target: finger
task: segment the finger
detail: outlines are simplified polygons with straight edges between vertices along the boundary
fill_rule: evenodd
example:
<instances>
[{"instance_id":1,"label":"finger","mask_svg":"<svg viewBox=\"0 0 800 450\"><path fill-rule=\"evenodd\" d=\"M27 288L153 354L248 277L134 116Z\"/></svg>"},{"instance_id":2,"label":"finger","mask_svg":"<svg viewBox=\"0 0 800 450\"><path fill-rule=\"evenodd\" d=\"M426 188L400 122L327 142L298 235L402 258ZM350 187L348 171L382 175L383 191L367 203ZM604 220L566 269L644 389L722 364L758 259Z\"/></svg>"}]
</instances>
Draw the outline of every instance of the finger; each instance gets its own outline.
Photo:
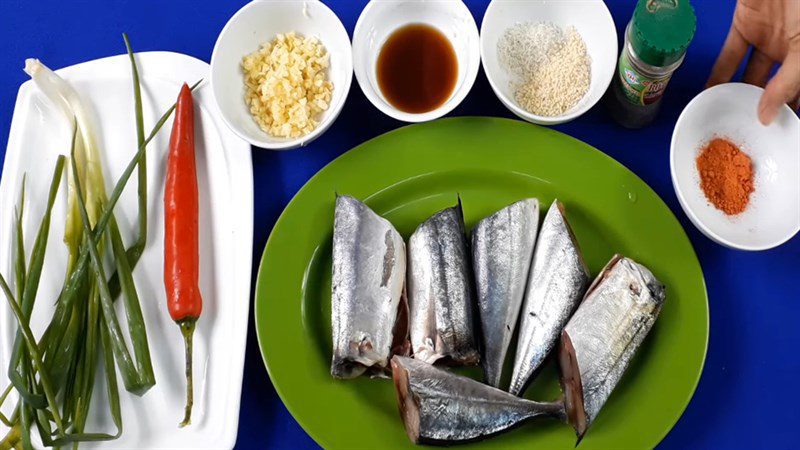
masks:
<instances>
[{"instance_id":1,"label":"finger","mask_svg":"<svg viewBox=\"0 0 800 450\"><path fill-rule=\"evenodd\" d=\"M791 107L793 111L797 111L800 107L800 92L798 92L794 99L789 102L790 109Z\"/></svg>"},{"instance_id":2,"label":"finger","mask_svg":"<svg viewBox=\"0 0 800 450\"><path fill-rule=\"evenodd\" d=\"M758 110L759 120L765 125L770 124L778 114L780 108L785 104L793 100L800 95L800 52L794 51L790 51L786 59L774 77L768 83L760 100Z\"/></svg>"},{"instance_id":3,"label":"finger","mask_svg":"<svg viewBox=\"0 0 800 450\"><path fill-rule=\"evenodd\" d=\"M774 61L758 49L754 48L749 58L744 71L743 81L763 88L766 84L773 66L774 66Z\"/></svg>"},{"instance_id":4,"label":"finger","mask_svg":"<svg viewBox=\"0 0 800 450\"><path fill-rule=\"evenodd\" d=\"M718 84L728 82L736 72L748 49L748 44L736 28L732 25L722 49L713 67L709 78L705 87L711 87Z\"/></svg>"}]
</instances>

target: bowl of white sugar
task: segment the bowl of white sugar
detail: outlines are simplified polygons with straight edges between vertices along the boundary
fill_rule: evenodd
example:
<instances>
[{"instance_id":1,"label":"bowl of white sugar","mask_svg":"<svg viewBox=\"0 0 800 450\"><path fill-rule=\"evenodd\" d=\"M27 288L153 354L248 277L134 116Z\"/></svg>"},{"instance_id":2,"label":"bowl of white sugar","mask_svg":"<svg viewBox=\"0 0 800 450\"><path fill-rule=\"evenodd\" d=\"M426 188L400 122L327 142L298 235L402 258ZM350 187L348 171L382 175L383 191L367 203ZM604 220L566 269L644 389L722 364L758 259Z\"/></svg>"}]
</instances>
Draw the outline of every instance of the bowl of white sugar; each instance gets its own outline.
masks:
<instances>
[{"instance_id":1,"label":"bowl of white sugar","mask_svg":"<svg viewBox=\"0 0 800 450\"><path fill-rule=\"evenodd\" d=\"M482 65L492 88L503 104L519 117L532 123L551 125L567 122L585 113L601 99L612 79L618 54L616 29L610 13L602 0L547 1L543 0L493 0L488 7L481 26L480 40Z\"/></svg>"}]
</instances>

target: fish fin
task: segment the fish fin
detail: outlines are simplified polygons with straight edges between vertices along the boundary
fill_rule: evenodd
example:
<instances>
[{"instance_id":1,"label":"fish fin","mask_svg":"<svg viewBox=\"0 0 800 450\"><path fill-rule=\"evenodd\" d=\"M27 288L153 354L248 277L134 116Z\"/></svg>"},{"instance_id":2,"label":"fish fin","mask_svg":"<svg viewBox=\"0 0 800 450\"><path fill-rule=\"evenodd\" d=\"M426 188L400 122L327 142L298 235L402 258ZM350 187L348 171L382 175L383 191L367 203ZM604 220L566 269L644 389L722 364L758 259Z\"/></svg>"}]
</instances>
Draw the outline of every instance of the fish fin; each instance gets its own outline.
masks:
<instances>
[{"instance_id":1,"label":"fish fin","mask_svg":"<svg viewBox=\"0 0 800 450\"><path fill-rule=\"evenodd\" d=\"M461 221L462 225L463 223L466 231L466 228L464 216L462 199L461 198L460 193L457 193L457 205L456 205Z\"/></svg>"}]
</instances>

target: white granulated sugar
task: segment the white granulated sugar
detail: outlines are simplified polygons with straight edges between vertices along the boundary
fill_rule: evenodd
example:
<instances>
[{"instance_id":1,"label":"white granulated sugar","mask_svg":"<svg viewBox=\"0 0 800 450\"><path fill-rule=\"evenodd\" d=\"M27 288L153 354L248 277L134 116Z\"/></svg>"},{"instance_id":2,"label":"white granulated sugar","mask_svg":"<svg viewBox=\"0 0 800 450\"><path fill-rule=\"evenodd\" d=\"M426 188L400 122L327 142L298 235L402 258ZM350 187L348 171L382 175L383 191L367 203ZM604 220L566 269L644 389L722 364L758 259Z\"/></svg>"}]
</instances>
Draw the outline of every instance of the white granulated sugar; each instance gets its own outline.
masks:
<instances>
[{"instance_id":1,"label":"white granulated sugar","mask_svg":"<svg viewBox=\"0 0 800 450\"><path fill-rule=\"evenodd\" d=\"M503 68L511 74L521 79L528 78L535 67L544 63L549 59L549 54L564 43L564 34L558 26L548 22L533 23L528 22L524 23L518 23L507 29L498 42L498 57Z\"/></svg>"},{"instance_id":2,"label":"white granulated sugar","mask_svg":"<svg viewBox=\"0 0 800 450\"><path fill-rule=\"evenodd\" d=\"M517 102L521 107L531 113L543 116L556 116L564 113L578 103L588 90L590 79L590 61L583 39L574 27L570 26L565 31L556 25L548 22L531 23L531 22L517 24L507 29L498 42L498 56L501 66L512 76L510 84Z\"/></svg>"}]
</instances>

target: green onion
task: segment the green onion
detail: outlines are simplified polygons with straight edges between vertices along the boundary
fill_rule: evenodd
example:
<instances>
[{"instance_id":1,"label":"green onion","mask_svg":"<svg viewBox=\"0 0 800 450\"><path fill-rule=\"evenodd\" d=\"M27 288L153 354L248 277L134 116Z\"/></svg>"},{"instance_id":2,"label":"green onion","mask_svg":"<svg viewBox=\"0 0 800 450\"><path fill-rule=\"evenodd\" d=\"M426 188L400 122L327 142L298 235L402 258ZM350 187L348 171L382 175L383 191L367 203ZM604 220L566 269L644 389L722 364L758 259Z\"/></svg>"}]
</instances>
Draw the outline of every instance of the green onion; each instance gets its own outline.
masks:
<instances>
[{"instance_id":1,"label":"green onion","mask_svg":"<svg viewBox=\"0 0 800 450\"><path fill-rule=\"evenodd\" d=\"M39 228L32 252L23 290L23 296L16 305L24 317L30 317L31 315L43 267L46 246L49 233L52 209L59 186L64 164L64 156L58 158L49 191L47 207ZM16 369L24 353L23 344L23 330L19 326L12 347L12 355L8 373L10 381L23 399L35 407L40 407L44 400L41 395L38 396L30 391L25 384L23 378ZM24 257L18 255L16 267L24 272L24 264L19 263ZM22 278L19 272L15 278ZM22 237L20 233L18 240Z\"/></svg>"},{"instance_id":2,"label":"green onion","mask_svg":"<svg viewBox=\"0 0 800 450\"><path fill-rule=\"evenodd\" d=\"M102 310L102 318L108 330L116 362L120 367L124 384L129 391L141 393L149 388L144 382L134 366L134 363L123 337L122 331L114 311L113 302L109 289L102 260L98 251L98 245L92 233L89 214L83 199L83 190L78 171L78 167L75 156L78 134L76 126L73 136L71 167L74 179L78 208L84 229L84 235L88 244L88 249L94 277L99 288Z\"/></svg>"},{"instance_id":3,"label":"green onion","mask_svg":"<svg viewBox=\"0 0 800 450\"><path fill-rule=\"evenodd\" d=\"M138 261L145 247L147 238L147 223L148 219L147 206L147 163L146 158L141 158L138 167L138 214L139 234L138 238L134 244L128 251L129 261ZM141 91L138 69L127 33L123 33L123 37L130 62L132 76L135 107L135 116L137 140L137 146L141 147L145 145Z\"/></svg>"},{"instance_id":4,"label":"green onion","mask_svg":"<svg viewBox=\"0 0 800 450\"><path fill-rule=\"evenodd\" d=\"M24 249L24 236L22 224L22 220L24 213L26 175L23 176L21 191L18 208L15 211L15 239L16 243L15 274L15 286L17 290L16 295L18 299L23 298L24 287L26 275L26 265Z\"/></svg>"},{"instance_id":5,"label":"green onion","mask_svg":"<svg viewBox=\"0 0 800 450\"><path fill-rule=\"evenodd\" d=\"M28 323L30 314L25 314L24 304L17 303L4 277L0 273L0 285L17 322L19 331L22 335L35 368L38 373L40 382L57 427L62 434L64 431L57 409L55 393L49 381L49 377L45 371L41 353ZM53 205L63 169L64 157L59 156L52 182L46 210L40 226L40 230L48 228ZM43 261L44 248L42 248L40 256ZM23 400L23 416L26 406ZM46 245L46 236L42 247ZM35 258L31 257L32 263Z\"/></svg>"},{"instance_id":6,"label":"green onion","mask_svg":"<svg viewBox=\"0 0 800 450\"><path fill-rule=\"evenodd\" d=\"M105 188L103 176L91 120L82 101L76 91L64 80L36 59L28 59L24 69L43 93L61 110L67 120L76 122L79 133L79 137L75 154L79 168L78 175L86 188L86 202L91 219L94 224L105 200ZM76 174L68 171L68 211L65 226L64 241L68 248L70 257L66 272L71 273L80 246L82 230L77 212L77 201L74 186Z\"/></svg>"},{"instance_id":7,"label":"green onion","mask_svg":"<svg viewBox=\"0 0 800 450\"><path fill-rule=\"evenodd\" d=\"M14 385L9 384L4 391L0 395L0 407L4 403L11 391ZM10 419L5 416L1 411L0 414L0 420L4 425L8 427L12 427L13 425Z\"/></svg>"},{"instance_id":8,"label":"green onion","mask_svg":"<svg viewBox=\"0 0 800 450\"><path fill-rule=\"evenodd\" d=\"M29 406L28 406L23 399L21 403L21 431L22 429L21 440L22 448L26 450L34 450L31 442L30 431L31 418L32 412Z\"/></svg>"}]
</instances>

